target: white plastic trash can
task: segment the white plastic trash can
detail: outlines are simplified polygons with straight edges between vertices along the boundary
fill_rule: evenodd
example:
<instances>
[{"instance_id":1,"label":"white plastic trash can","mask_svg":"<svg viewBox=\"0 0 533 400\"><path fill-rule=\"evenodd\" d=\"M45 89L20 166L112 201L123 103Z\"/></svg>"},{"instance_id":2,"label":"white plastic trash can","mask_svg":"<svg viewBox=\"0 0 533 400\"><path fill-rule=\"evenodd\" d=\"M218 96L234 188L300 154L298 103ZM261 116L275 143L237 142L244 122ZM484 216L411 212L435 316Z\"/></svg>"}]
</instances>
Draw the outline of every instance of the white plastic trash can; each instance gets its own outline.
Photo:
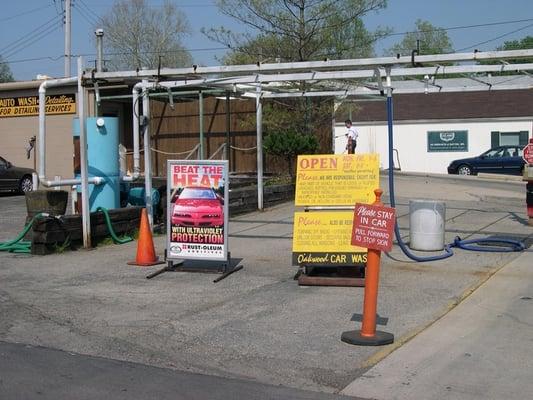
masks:
<instances>
[{"instance_id":1,"label":"white plastic trash can","mask_svg":"<svg viewBox=\"0 0 533 400\"><path fill-rule=\"evenodd\" d=\"M409 204L410 220L410 240L409 247L414 250L427 251L435 251L442 250L444 246L445 218L445 202L429 200L410 200Z\"/></svg>"}]
</instances>

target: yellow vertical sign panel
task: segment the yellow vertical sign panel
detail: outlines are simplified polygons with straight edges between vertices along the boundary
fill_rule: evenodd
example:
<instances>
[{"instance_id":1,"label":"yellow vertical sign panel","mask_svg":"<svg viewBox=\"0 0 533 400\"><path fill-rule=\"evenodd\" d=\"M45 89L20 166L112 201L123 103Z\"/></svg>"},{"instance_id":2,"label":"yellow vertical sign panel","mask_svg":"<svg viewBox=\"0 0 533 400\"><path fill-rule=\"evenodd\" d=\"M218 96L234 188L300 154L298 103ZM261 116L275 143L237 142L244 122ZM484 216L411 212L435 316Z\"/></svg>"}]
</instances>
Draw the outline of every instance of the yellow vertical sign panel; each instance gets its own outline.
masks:
<instances>
[{"instance_id":1,"label":"yellow vertical sign panel","mask_svg":"<svg viewBox=\"0 0 533 400\"><path fill-rule=\"evenodd\" d=\"M368 154L318 155L299 155L297 162L297 174L295 202L296 206L353 206L357 203L371 203L375 200L373 191L379 187L379 154L374 153Z\"/></svg>"}]
</instances>

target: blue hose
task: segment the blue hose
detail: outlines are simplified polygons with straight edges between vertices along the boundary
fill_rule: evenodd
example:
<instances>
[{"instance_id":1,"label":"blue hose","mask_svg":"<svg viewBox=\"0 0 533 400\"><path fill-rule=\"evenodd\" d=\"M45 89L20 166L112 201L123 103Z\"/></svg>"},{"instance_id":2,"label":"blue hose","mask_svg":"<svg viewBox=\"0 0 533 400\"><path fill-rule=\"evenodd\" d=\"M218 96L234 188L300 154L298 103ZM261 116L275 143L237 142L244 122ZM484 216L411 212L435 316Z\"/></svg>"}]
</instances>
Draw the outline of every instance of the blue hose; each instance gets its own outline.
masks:
<instances>
[{"instance_id":1,"label":"blue hose","mask_svg":"<svg viewBox=\"0 0 533 400\"><path fill-rule=\"evenodd\" d=\"M396 219L395 230L395 234L399 247L406 256L412 260L419 262L427 262L445 259L454 255L452 248L456 247L466 250L485 252L517 252L525 250L525 246L522 242L514 240L502 238L482 238L478 239L462 240L457 236L452 243L445 245L443 254L423 257L417 256L410 251L401 237L398 222ZM389 165L388 172L389 194L391 207L395 208L394 181L393 144L393 124L392 120L393 114L393 106L391 89L389 87L387 97L387 110L388 128L389 150ZM483 246L484 243L493 243L504 244L505 247L497 246ZM481 244L477 247L475 244Z\"/></svg>"}]
</instances>

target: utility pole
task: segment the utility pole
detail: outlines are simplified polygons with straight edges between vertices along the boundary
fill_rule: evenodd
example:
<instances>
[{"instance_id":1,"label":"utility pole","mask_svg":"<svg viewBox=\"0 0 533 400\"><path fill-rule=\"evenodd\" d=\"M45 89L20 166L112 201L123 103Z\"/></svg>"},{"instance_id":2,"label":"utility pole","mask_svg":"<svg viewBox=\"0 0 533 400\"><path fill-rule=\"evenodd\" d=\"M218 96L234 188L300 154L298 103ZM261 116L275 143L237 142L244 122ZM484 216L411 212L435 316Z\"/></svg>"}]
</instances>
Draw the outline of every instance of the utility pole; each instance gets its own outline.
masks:
<instances>
[{"instance_id":1,"label":"utility pole","mask_svg":"<svg viewBox=\"0 0 533 400\"><path fill-rule=\"evenodd\" d=\"M65 44L64 57L65 55L64 64L64 77L70 77L71 73L71 59L70 61L71 53L71 0L65 0L65 13L64 26L65 24L64 30L65 38L64 40Z\"/></svg>"}]
</instances>

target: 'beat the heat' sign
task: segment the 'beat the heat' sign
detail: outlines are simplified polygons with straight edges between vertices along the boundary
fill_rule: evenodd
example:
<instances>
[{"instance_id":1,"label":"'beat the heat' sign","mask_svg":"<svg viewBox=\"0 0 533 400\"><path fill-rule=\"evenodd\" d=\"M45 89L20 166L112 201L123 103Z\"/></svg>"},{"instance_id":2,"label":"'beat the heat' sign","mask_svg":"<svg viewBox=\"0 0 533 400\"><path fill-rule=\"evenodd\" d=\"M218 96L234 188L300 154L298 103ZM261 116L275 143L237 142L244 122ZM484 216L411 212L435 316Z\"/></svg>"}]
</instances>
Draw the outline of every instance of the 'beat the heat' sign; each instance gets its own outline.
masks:
<instances>
[{"instance_id":1,"label":"'beat the heat' sign","mask_svg":"<svg viewBox=\"0 0 533 400\"><path fill-rule=\"evenodd\" d=\"M167 164L168 169L167 186L167 259L198 259L227 261L228 255L228 241L227 237L228 215L228 161L199 161L169 160Z\"/></svg>"}]
</instances>

